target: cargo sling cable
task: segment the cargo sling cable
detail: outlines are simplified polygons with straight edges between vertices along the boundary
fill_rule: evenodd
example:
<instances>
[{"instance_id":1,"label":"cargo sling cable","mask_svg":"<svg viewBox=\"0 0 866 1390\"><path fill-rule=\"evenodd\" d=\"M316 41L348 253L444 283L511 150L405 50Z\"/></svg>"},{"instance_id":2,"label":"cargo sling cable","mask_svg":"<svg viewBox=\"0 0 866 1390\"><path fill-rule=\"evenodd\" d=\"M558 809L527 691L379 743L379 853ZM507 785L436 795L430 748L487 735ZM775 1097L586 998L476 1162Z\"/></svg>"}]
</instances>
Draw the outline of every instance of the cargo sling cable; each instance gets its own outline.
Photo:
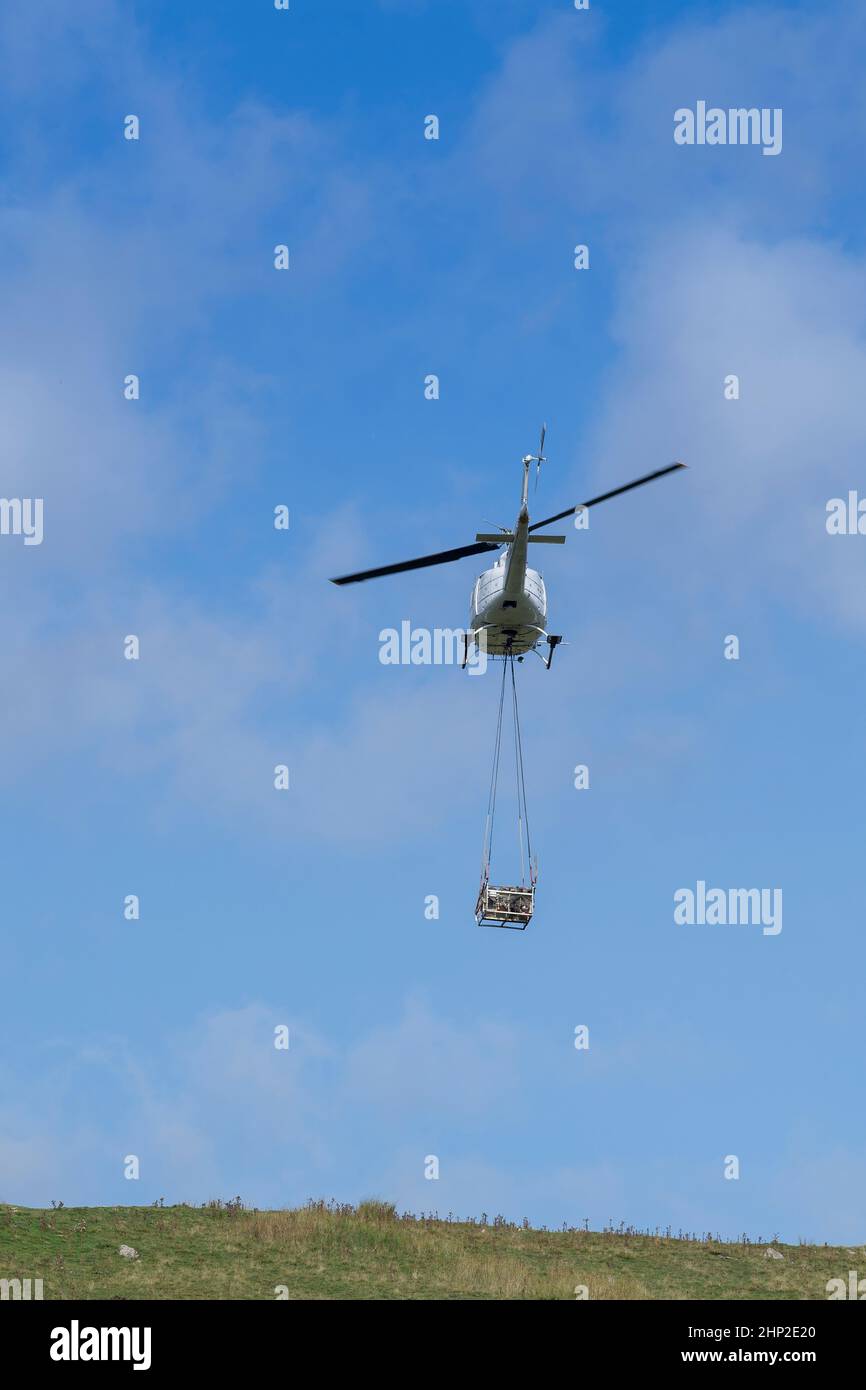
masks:
<instances>
[{"instance_id":1,"label":"cargo sling cable","mask_svg":"<svg viewBox=\"0 0 866 1390\"><path fill-rule=\"evenodd\" d=\"M494 748L482 857L482 880L476 917L492 918L501 915L496 906L504 910L505 918L501 925L526 925L532 913L533 890L537 876L532 855L525 786L524 767L513 654L509 653L504 657ZM521 867L520 898L515 901L515 889L502 890L488 889L501 755L505 689L509 673L511 680L517 799L517 825ZM503 904L503 894L510 895L509 901ZM527 866L529 874L529 884L527 887Z\"/></svg>"}]
</instances>

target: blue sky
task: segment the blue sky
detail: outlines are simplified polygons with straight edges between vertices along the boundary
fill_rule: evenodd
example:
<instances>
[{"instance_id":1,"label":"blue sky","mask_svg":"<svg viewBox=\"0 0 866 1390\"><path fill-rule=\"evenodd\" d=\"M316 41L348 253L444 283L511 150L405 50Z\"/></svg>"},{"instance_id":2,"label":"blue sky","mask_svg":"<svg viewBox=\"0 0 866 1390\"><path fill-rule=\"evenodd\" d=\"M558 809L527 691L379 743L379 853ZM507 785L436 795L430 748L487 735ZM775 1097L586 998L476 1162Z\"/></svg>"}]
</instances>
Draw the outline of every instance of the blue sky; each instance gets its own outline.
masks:
<instances>
[{"instance_id":1,"label":"blue sky","mask_svg":"<svg viewBox=\"0 0 866 1390\"><path fill-rule=\"evenodd\" d=\"M866 539L826 535L826 500L864 488L866 272L862 205L866 18L860 5L639 4L345 3L134 5L85 0L70 10L6 12L0 21L3 495L45 498L44 544L2 536L3 836L0 1199L32 1204L197 1201L236 1194L261 1206L379 1195L416 1210L656 1226L832 1241L862 1240L866 1213L862 906ZM542 515L681 457L691 470L605 507L544 562L552 629L567 636L549 676L538 661L520 668L529 807L540 866L537 917L525 934L477 930L473 921L496 698L495 678L379 663L380 629L465 623L473 561L338 592L328 576L466 542L515 515L520 463L546 418L550 437L536 504ZM673 111L697 103L783 109L783 152L674 145ZM675 925L673 893L696 884L783 889L784 927ZM290 792L272 789L275 764L290 766ZM140 374L141 400L123 400L127 373ZM122 139L126 114L140 115L140 141ZM291 270L272 269L277 243L290 246ZM590 245L590 270L574 271L575 244ZM128 633L141 638L141 661L122 658ZM140 895L141 920L124 921L123 900ZM575 764L590 766L590 790L573 789ZM278 503L291 508L289 532L272 529ZM440 116L440 140L422 138L427 114ZM740 637L740 661L723 659L726 635ZM427 373L440 376L440 400L424 400ZM740 400L724 400L727 374L740 376ZM578 1024L590 1027L589 1051L572 1046ZM287 1053L272 1045L279 1024L291 1028Z\"/></svg>"}]
</instances>

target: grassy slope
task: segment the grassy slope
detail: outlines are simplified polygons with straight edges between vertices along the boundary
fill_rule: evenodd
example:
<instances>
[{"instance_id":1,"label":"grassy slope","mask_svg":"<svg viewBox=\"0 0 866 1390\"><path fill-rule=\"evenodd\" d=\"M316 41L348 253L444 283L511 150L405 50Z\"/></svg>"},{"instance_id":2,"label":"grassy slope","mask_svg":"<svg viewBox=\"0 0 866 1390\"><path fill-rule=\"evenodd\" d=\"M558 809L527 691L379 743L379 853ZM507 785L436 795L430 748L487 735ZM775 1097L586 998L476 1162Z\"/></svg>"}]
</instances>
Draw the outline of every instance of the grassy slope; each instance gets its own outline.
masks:
<instances>
[{"instance_id":1,"label":"grassy slope","mask_svg":"<svg viewBox=\"0 0 866 1390\"><path fill-rule=\"evenodd\" d=\"M779 1245L784 1261L765 1258L765 1247L591 1232L559 1233L390 1217L375 1207L335 1212L317 1208L278 1212L182 1207L83 1208L49 1211L0 1206L0 1278L43 1278L45 1299L274 1299L276 1285L288 1285L289 1298L350 1299L574 1299L576 1285L587 1285L591 1299L824 1299L826 1282L866 1263L866 1249ZM134 1262L117 1253L121 1244L132 1245L141 1256Z\"/></svg>"}]
</instances>

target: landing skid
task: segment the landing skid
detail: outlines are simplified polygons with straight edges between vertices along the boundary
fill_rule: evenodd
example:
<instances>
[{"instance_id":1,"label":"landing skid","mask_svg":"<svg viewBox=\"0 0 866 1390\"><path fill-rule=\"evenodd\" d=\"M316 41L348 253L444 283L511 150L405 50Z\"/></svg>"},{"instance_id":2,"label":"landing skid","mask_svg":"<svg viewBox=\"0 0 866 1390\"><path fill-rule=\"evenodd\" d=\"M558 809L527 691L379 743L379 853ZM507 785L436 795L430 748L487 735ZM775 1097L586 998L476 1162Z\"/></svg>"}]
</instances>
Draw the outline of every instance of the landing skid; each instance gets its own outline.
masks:
<instances>
[{"instance_id":1,"label":"landing skid","mask_svg":"<svg viewBox=\"0 0 866 1390\"><path fill-rule=\"evenodd\" d=\"M563 641L562 635L550 635L540 629L536 629L539 634L538 641L545 641L548 646L548 653L546 658L537 649L537 645L529 649L535 652L544 663L547 669L550 669L555 648ZM461 662L461 670L467 669L470 641L475 634L464 631L463 636L463 658ZM510 644L502 656L507 657L510 653ZM489 629L485 627L477 630L479 632L485 632ZM516 659L520 662L525 658L520 654ZM491 659L495 659L496 653L489 653Z\"/></svg>"}]
</instances>

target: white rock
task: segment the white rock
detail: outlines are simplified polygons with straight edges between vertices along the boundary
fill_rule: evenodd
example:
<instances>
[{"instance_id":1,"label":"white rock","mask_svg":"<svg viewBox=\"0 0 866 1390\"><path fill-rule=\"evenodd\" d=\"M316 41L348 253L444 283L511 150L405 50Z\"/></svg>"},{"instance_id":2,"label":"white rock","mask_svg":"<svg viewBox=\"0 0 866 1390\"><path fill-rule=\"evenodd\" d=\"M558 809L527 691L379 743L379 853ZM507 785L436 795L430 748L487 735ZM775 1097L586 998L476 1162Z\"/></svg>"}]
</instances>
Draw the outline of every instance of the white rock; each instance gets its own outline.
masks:
<instances>
[{"instance_id":1,"label":"white rock","mask_svg":"<svg viewBox=\"0 0 866 1390\"><path fill-rule=\"evenodd\" d=\"M778 1260L784 1260L784 1255L770 1246L765 1252L765 1258L770 1258Z\"/></svg>"},{"instance_id":2,"label":"white rock","mask_svg":"<svg viewBox=\"0 0 866 1390\"><path fill-rule=\"evenodd\" d=\"M122 1245L119 1249L119 1253L123 1258L134 1259L140 1258L138 1252L133 1248L127 1245Z\"/></svg>"}]
</instances>

